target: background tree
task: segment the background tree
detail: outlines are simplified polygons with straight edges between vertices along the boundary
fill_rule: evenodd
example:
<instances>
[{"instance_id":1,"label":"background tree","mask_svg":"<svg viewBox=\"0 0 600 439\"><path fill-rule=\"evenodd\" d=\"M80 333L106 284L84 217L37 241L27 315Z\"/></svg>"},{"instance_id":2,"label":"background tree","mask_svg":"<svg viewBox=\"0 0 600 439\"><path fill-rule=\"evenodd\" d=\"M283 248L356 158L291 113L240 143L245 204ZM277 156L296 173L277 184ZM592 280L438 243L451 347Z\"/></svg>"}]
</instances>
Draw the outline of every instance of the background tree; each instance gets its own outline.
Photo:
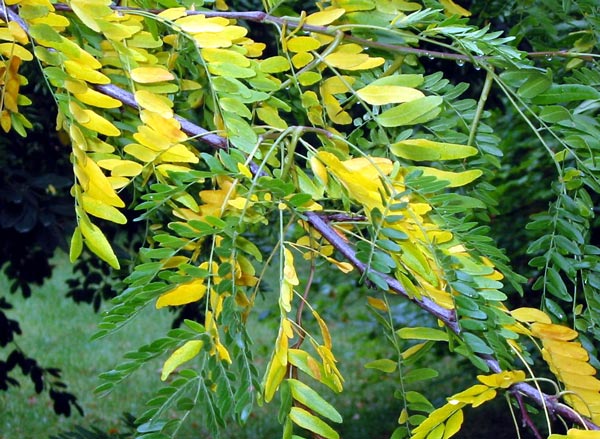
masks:
<instances>
[{"instance_id":1,"label":"background tree","mask_svg":"<svg viewBox=\"0 0 600 439\"><path fill-rule=\"evenodd\" d=\"M468 10L449 0L416 2L356 0L318 2L304 12L298 4L264 2L262 12L241 3L231 12L225 3L129 2L118 7L105 0L78 0L54 5L45 0L3 2L2 129L23 134L32 125L21 109L31 101L23 93L22 61L37 61L57 109L57 128L70 143L74 182L71 188L77 222L69 248L74 262L85 247L123 275L125 285L99 327L98 338L118 329L151 302L157 308L186 306L184 326L126 356L126 361L105 375L98 392L107 392L150 359L168 353L160 376L167 382L137 421L141 438L174 436L191 410L199 406L213 432L232 420L245 423L256 401L269 403L278 393L283 436L339 437L333 426L343 418L323 395L344 390L323 303L312 295L315 279L326 279L333 268L354 276L371 289L363 300L385 333L394 355L368 362L365 366L396 377L401 408L392 438L451 437L459 431L466 406L477 407L504 392L534 436L553 435L552 417L563 419L567 437L595 437L600 415L600 381L595 378L598 333L598 249L593 241L594 203L599 190L596 160L600 76L593 51L599 35L595 2L546 2L542 5L488 2ZM471 363L472 386L457 390L439 408L407 385L436 377L437 367L420 363L428 349L441 342ZM257 370L246 320L260 299L276 306L277 333L266 370ZM399 328L393 305L402 298L411 300L435 321ZM107 237L108 223L125 224L136 211L135 221L144 225L142 245ZM541 425L530 417L532 403L544 413ZM182 414L175 420L166 416L169 408ZM555 386L542 389L540 383L549 378ZM510 251L499 251L494 238Z\"/></svg>"}]
</instances>

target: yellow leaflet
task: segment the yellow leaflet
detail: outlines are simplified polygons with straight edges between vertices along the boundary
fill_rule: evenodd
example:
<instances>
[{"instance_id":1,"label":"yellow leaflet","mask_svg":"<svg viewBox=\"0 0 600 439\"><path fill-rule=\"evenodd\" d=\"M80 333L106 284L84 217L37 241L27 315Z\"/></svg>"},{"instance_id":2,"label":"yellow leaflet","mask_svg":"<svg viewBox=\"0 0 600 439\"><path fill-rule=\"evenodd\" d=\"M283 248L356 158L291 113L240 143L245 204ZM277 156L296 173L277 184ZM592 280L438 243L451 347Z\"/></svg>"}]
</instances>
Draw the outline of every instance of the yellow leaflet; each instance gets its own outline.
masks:
<instances>
[{"instance_id":1,"label":"yellow leaflet","mask_svg":"<svg viewBox=\"0 0 600 439\"><path fill-rule=\"evenodd\" d=\"M130 38L137 33L144 27L136 23L135 25L128 25L102 20L98 20L97 23L101 30L107 38L111 40L118 41Z\"/></svg>"},{"instance_id":2,"label":"yellow leaflet","mask_svg":"<svg viewBox=\"0 0 600 439\"><path fill-rule=\"evenodd\" d=\"M96 226L86 219L82 218L79 223L79 227L85 240L85 243L89 249L112 267L116 269L120 269L120 265L116 256L103 232Z\"/></svg>"},{"instance_id":3,"label":"yellow leaflet","mask_svg":"<svg viewBox=\"0 0 600 439\"><path fill-rule=\"evenodd\" d=\"M113 159L108 159L106 160L99 160L98 165L103 168L111 170L111 176L120 177L134 177L140 174L144 167L138 163L129 160Z\"/></svg>"},{"instance_id":4,"label":"yellow leaflet","mask_svg":"<svg viewBox=\"0 0 600 439\"><path fill-rule=\"evenodd\" d=\"M312 37L306 36L299 36L291 38L286 42L288 50L292 52L306 52L315 50L319 48L321 44L318 40Z\"/></svg>"},{"instance_id":5,"label":"yellow leaflet","mask_svg":"<svg viewBox=\"0 0 600 439\"><path fill-rule=\"evenodd\" d=\"M299 69L305 66L309 63L314 59L314 57L311 53L307 52L300 52L291 57L292 62L295 67ZM314 72L305 72L302 74L313 73L318 74ZM302 85L306 85L308 84L304 84Z\"/></svg>"},{"instance_id":6,"label":"yellow leaflet","mask_svg":"<svg viewBox=\"0 0 600 439\"><path fill-rule=\"evenodd\" d=\"M328 9L314 13L308 16L305 21L306 24L320 26L324 26L329 24L341 17L345 12L345 10L340 8L331 8L333 9Z\"/></svg>"},{"instance_id":7,"label":"yellow leaflet","mask_svg":"<svg viewBox=\"0 0 600 439\"><path fill-rule=\"evenodd\" d=\"M317 312L317 311L313 310L312 313L315 318L317 321L323 338L323 342L325 346L329 349L333 348L332 347L332 341L330 333L328 328L325 322Z\"/></svg>"},{"instance_id":8,"label":"yellow leaflet","mask_svg":"<svg viewBox=\"0 0 600 439\"><path fill-rule=\"evenodd\" d=\"M587 375L583 375L572 373L563 372L559 375L561 380L569 390L574 390L575 388L584 389L599 394L596 398L600 397L600 394L597 393L600 392L600 380L599 380L593 376Z\"/></svg>"},{"instance_id":9,"label":"yellow leaflet","mask_svg":"<svg viewBox=\"0 0 600 439\"><path fill-rule=\"evenodd\" d=\"M508 388L515 383L524 381L526 377L525 372L519 370L514 371L505 371L498 373L490 375L478 375L477 378L480 382L490 387Z\"/></svg>"},{"instance_id":10,"label":"yellow leaflet","mask_svg":"<svg viewBox=\"0 0 600 439\"><path fill-rule=\"evenodd\" d=\"M465 17L471 16L471 12L462 7L451 0L440 0L441 5L443 6L445 11L447 15L457 15Z\"/></svg>"},{"instance_id":11,"label":"yellow leaflet","mask_svg":"<svg viewBox=\"0 0 600 439\"><path fill-rule=\"evenodd\" d=\"M18 42L22 44L27 44L29 41L27 34L19 24L15 21L9 21L7 26L11 36Z\"/></svg>"},{"instance_id":12,"label":"yellow leaflet","mask_svg":"<svg viewBox=\"0 0 600 439\"><path fill-rule=\"evenodd\" d=\"M174 21L185 32L193 34L203 32L219 32L229 24L229 20L219 17L206 18L204 15L199 14L197 15L193 15L182 17Z\"/></svg>"},{"instance_id":13,"label":"yellow leaflet","mask_svg":"<svg viewBox=\"0 0 600 439\"><path fill-rule=\"evenodd\" d=\"M315 157L316 157L329 168L329 171L339 179L346 189L351 197L370 209L377 206L381 205L379 192L380 184L379 180L375 180L365 177L362 172L351 172L345 166L337 157L330 153L323 151L319 151Z\"/></svg>"},{"instance_id":14,"label":"yellow leaflet","mask_svg":"<svg viewBox=\"0 0 600 439\"><path fill-rule=\"evenodd\" d=\"M100 218L120 224L125 224L127 221L126 217L114 207L94 198L90 197L89 195L83 194L81 198L82 207L87 213Z\"/></svg>"},{"instance_id":15,"label":"yellow leaflet","mask_svg":"<svg viewBox=\"0 0 600 439\"><path fill-rule=\"evenodd\" d=\"M165 162L190 163L199 163L199 158L182 144L176 144L160 155L160 159Z\"/></svg>"},{"instance_id":16,"label":"yellow leaflet","mask_svg":"<svg viewBox=\"0 0 600 439\"><path fill-rule=\"evenodd\" d=\"M216 48L204 48L201 50L201 54L204 59L209 62L223 62L232 64L237 66L244 67L250 67L250 60L243 55L239 53L232 50L228 50Z\"/></svg>"},{"instance_id":17,"label":"yellow leaflet","mask_svg":"<svg viewBox=\"0 0 600 439\"><path fill-rule=\"evenodd\" d=\"M402 358L403 359L407 359L411 357L413 355L419 352L422 348L426 346L428 344L425 342L414 345L407 349L401 354Z\"/></svg>"},{"instance_id":18,"label":"yellow leaflet","mask_svg":"<svg viewBox=\"0 0 600 439\"><path fill-rule=\"evenodd\" d=\"M416 167L413 169L418 169L422 171L424 176L433 176L440 180L444 180L450 182L449 187L458 187L463 186L472 182L478 178L484 173L478 169L467 170L469 171L457 172L443 171L429 167Z\"/></svg>"},{"instance_id":19,"label":"yellow leaflet","mask_svg":"<svg viewBox=\"0 0 600 439\"><path fill-rule=\"evenodd\" d=\"M171 139L165 136L163 132L158 129L153 129L148 126L142 125L138 127L138 132L133 134L133 138L141 144L155 151L160 152L165 150L173 143Z\"/></svg>"},{"instance_id":20,"label":"yellow leaflet","mask_svg":"<svg viewBox=\"0 0 600 439\"><path fill-rule=\"evenodd\" d=\"M268 125L272 127L283 129L287 128L287 124L284 119L280 118L278 111L273 107L264 103L263 106L258 108L256 111L257 116L264 122Z\"/></svg>"},{"instance_id":21,"label":"yellow leaflet","mask_svg":"<svg viewBox=\"0 0 600 439\"><path fill-rule=\"evenodd\" d=\"M166 380L171 373L179 366L189 361L198 355L203 346L203 342L200 340L190 340L173 352L163 365L161 376L162 381Z\"/></svg>"},{"instance_id":22,"label":"yellow leaflet","mask_svg":"<svg viewBox=\"0 0 600 439\"><path fill-rule=\"evenodd\" d=\"M167 306L175 306L200 301L204 296L207 289L204 283L204 279L194 279L194 280L181 284L172 290L160 296L155 304L157 309Z\"/></svg>"},{"instance_id":23,"label":"yellow leaflet","mask_svg":"<svg viewBox=\"0 0 600 439\"><path fill-rule=\"evenodd\" d=\"M182 7L177 7L179 8L173 8L167 9L159 13L157 16L170 21L175 20L184 16L186 16L186 8Z\"/></svg>"},{"instance_id":24,"label":"yellow leaflet","mask_svg":"<svg viewBox=\"0 0 600 439\"><path fill-rule=\"evenodd\" d=\"M582 361L588 361L589 357L588 352L584 349L580 343L576 342L570 342L548 339L544 339L543 343L546 348L553 353L558 353L562 355Z\"/></svg>"},{"instance_id":25,"label":"yellow leaflet","mask_svg":"<svg viewBox=\"0 0 600 439\"><path fill-rule=\"evenodd\" d=\"M241 163L237 163L237 167L239 172L247 178L251 179L252 178L252 174L247 166Z\"/></svg>"},{"instance_id":26,"label":"yellow leaflet","mask_svg":"<svg viewBox=\"0 0 600 439\"><path fill-rule=\"evenodd\" d=\"M367 300L369 304L370 305L374 308L380 311L386 312L389 310L387 304L382 300L378 298L367 296Z\"/></svg>"},{"instance_id":27,"label":"yellow leaflet","mask_svg":"<svg viewBox=\"0 0 600 439\"><path fill-rule=\"evenodd\" d=\"M360 70L368 70L380 66L385 62L384 58L378 57L371 58L368 54L360 53L356 54L352 53L336 52L325 57L325 62L329 65L336 68L353 71Z\"/></svg>"},{"instance_id":28,"label":"yellow leaflet","mask_svg":"<svg viewBox=\"0 0 600 439\"><path fill-rule=\"evenodd\" d=\"M321 94L340 94L352 91L351 90L351 86L356 82L356 78L351 77L342 75L329 78L322 82L320 86Z\"/></svg>"},{"instance_id":29,"label":"yellow leaflet","mask_svg":"<svg viewBox=\"0 0 600 439\"><path fill-rule=\"evenodd\" d=\"M600 439L600 431L572 429L569 429L566 438L569 439Z\"/></svg>"},{"instance_id":30,"label":"yellow leaflet","mask_svg":"<svg viewBox=\"0 0 600 439\"><path fill-rule=\"evenodd\" d=\"M345 125L352 123L352 119L350 115L345 111L343 109L336 98L332 95L326 94L328 95L323 95L323 100L327 114L333 123Z\"/></svg>"},{"instance_id":31,"label":"yellow leaflet","mask_svg":"<svg viewBox=\"0 0 600 439\"><path fill-rule=\"evenodd\" d=\"M264 379L263 378L264 398L265 402L270 402L286 374L287 369L287 365L283 365L273 356L269 364L268 364Z\"/></svg>"},{"instance_id":32,"label":"yellow leaflet","mask_svg":"<svg viewBox=\"0 0 600 439\"><path fill-rule=\"evenodd\" d=\"M10 42L8 43L0 43L0 53L5 57L9 58L13 56L17 57L25 61L32 61L33 57L32 53L20 45L15 43Z\"/></svg>"},{"instance_id":33,"label":"yellow leaflet","mask_svg":"<svg viewBox=\"0 0 600 439\"><path fill-rule=\"evenodd\" d=\"M76 172L79 170L83 171L83 177L85 181L79 180L85 192L92 197L112 206L119 207L123 207L126 205L118 196L107 178L98 166L92 159L88 158L84 163L75 167ZM78 179L80 176L78 173Z\"/></svg>"},{"instance_id":34,"label":"yellow leaflet","mask_svg":"<svg viewBox=\"0 0 600 439\"><path fill-rule=\"evenodd\" d=\"M68 77L64 82L64 87L71 93L76 95L79 94L85 94L89 90L90 90L86 82L72 78L73 77ZM82 100L80 99L81 102L87 103Z\"/></svg>"},{"instance_id":35,"label":"yellow leaflet","mask_svg":"<svg viewBox=\"0 0 600 439\"><path fill-rule=\"evenodd\" d=\"M536 322L540 323L551 324L551 320L548 315L539 309L526 307L523 307L510 311L510 313L517 321L529 323Z\"/></svg>"},{"instance_id":36,"label":"yellow leaflet","mask_svg":"<svg viewBox=\"0 0 600 439\"><path fill-rule=\"evenodd\" d=\"M551 339L556 340L569 341L574 339L579 335L576 331L565 326L553 324L539 323L532 323L531 328L532 334L536 337L542 339Z\"/></svg>"},{"instance_id":37,"label":"yellow leaflet","mask_svg":"<svg viewBox=\"0 0 600 439\"><path fill-rule=\"evenodd\" d=\"M64 66L68 74L77 79L78 79L95 84L100 84L104 85L110 83L110 79L105 75L85 65L78 61L70 60L64 61ZM85 60L81 61L85 63Z\"/></svg>"},{"instance_id":38,"label":"yellow leaflet","mask_svg":"<svg viewBox=\"0 0 600 439\"><path fill-rule=\"evenodd\" d=\"M100 28L97 23L97 19L104 17L113 13L109 6L112 2L109 0L71 0L70 5L77 16L85 25L96 32L100 32Z\"/></svg>"},{"instance_id":39,"label":"yellow leaflet","mask_svg":"<svg viewBox=\"0 0 600 439\"><path fill-rule=\"evenodd\" d=\"M176 77L164 67L154 67L139 67L131 70L130 74L132 79L136 82L144 84L147 83L152 83L172 80Z\"/></svg>"},{"instance_id":40,"label":"yellow leaflet","mask_svg":"<svg viewBox=\"0 0 600 439\"><path fill-rule=\"evenodd\" d=\"M173 118L173 113L172 108L173 102L165 96L161 96L146 90L139 90L134 93L136 101L142 108L158 113L161 117L168 118Z\"/></svg>"},{"instance_id":41,"label":"yellow leaflet","mask_svg":"<svg viewBox=\"0 0 600 439\"><path fill-rule=\"evenodd\" d=\"M187 139L187 135L181 131L181 124L173 118L165 118L156 113L146 110L142 110L140 113L141 120L149 127L157 131L160 131L161 134L169 139L173 142L180 142Z\"/></svg>"},{"instance_id":42,"label":"yellow leaflet","mask_svg":"<svg viewBox=\"0 0 600 439\"><path fill-rule=\"evenodd\" d=\"M451 402L431 412L427 418L413 430L411 439L423 439L428 437L429 432L433 430L438 426L443 423L451 416L455 413L462 410L462 408L467 404L457 401L454 403Z\"/></svg>"},{"instance_id":43,"label":"yellow leaflet","mask_svg":"<svg viewBox=\"0 0 600 439\"><path fill-rule=\"evenodd\" d=\"M88 87L83 93L76 93L75 96L78 100L86 104L91 105L97 107L110 109L111 108L118 108L123 104L118 100L104 94L96 91ZM73 92L72 90L69 91Z\"/></svg>"},{"instance_id":44,"label":"yellow leaflet","mask_svg":"<svg viewBox=\"0 0 600 439\"><path fill-rule=\"evenodd\" d=\"M544 348L542 351L542 355L553 371L557 375L560 380L563 372L575 374L592 376L597 372L590 364L585 361L579 360L562 355L557 352L550 351Z\"/></svg>"},{"instance_id":45,"label":"yellow leaflet","mask_svg":"<svg viewBox=\"0 0 600 439\"><path fill-rule=\"evenodd\" d=\"M459 410L450 416L447 421L445 426L444 433L442 439L447 439L451 437L457 433L460 429L462 425L464 418L463 411Z\"/></svg>"},{"instance_id":46,"label":"yellow leaflet","mask_svg":"<svg viewBox=\"0 0 600 439\"><path fill-rule=\"evenodd\" d=\"M89 129L97 132L104 135L109 136L118 136L122 133L118 128L109 121L103 117L91 110L86 109L82 111L86 114L87 122L80 122L83 126Z\"/></svg>"},{"instance_id":47,"label":"yellow leaflet","mask_svg":"<svg viewBox=\"0 0 600 439\"><path fill-rule=\"evenodd\" d=\"M356 172L360 173L367 178L377 180L384 176L389 175L393 168L393 164L389 159L382 157L360 157L347 160L343 162L346 169L351 172Z\"/></svg>"},{"instance_id":48,"label":"yellow leaflet","mask_svg":"<svg viewBox=\"0 0 600 439\"><path fill-rule=\"evenodd\" d=\"M450 160L466 158L477 154L478 150L473 147L464 145L438 142L422 139L409 139L390 145L390 151L395 155L409 160L424 161Z\"/></svg>"},{"instance_id":49,"label":"yellow leaflet","mask_svg":"<svg viewBox=\"0 0 600 439\"><path fill-rule=\"evenodd\" d=\"M395 103L401 103L410 101L421 98L425 96L421 91L410 87L389 85L369 85L357 91L357 95L366 102L371 105L383 105Z\"/></svg>"}]
</instances>

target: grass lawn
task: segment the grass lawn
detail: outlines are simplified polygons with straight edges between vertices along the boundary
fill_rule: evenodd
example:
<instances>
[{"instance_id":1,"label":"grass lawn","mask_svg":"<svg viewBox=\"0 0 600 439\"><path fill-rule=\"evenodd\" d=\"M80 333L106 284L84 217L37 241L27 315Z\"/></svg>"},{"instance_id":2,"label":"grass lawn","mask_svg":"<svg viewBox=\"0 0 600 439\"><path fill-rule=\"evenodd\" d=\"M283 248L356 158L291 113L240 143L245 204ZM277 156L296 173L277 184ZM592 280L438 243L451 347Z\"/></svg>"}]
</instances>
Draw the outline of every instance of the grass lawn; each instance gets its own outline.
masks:
<instances>
[{"instance_id":1,"label":"grass lawn","mask_svg":"<svg viewBox=\"0 0 600 439\"><path fill-rule=\"evenodd\" d=\"M74 425L93 426L107 433L122 428L120 417L126 411L138 416L144 409L144 404L161 385L159 378L163 359L158 359L144 367L106 397L100 398L91 392L99 383L97 376L118 364L124 354L163 335L169 328L173 315L164 310L146 309L133 322L109 337L92 342L88 340L95 331L100 318L88 305L78 305L64 296L67 291L65 281L70 275L70 266L65 255L55 258L58 267L52 279L33 291L32 298L25 300L18 294L6 298L16 307L7 313L19 321L24 335L18 339L19 347L46 367L54 366L62 368L64 380L85 411L85 418L76 413L69 418L54 415L49 398L45 394L37 395L28 379L21 377L21 387L12 387L6 392L0 392L0 439L46 438L73 429ZM396 420L401 409L401 401L392 397L397 385L396 376L385 376L363 367L365 362L393 355L382 339L381 331L367 319L363 300L355 292L353 300L348 300L340 307L327 301L329 308L320 311L329 324L340 369L346 380L344 393L339 396L325 390L322 394L334 404L346 421L338 430L344 439L387 438L397 425ZM222 438L251 439L275 438L281 436L281 427L277 421L278 405L276 401L265 407L257 407L245 427L233 426L223 433ZM261 321L257 312L250 317L250 331L257 346L256 364L262 372L268 357L268 348L276 336L276 330L267 320ZM466 374L449 364L443 376L421 388L432 399L448 394ZM210 438L203 428L200 413L193 413L178 438ZM407 306L398 314L409 320L415 318ZM8 291L8 280L0 275L0 291ZM270 307L264 303L258 306L263 310Z\"/></svg>"}]
</instances>

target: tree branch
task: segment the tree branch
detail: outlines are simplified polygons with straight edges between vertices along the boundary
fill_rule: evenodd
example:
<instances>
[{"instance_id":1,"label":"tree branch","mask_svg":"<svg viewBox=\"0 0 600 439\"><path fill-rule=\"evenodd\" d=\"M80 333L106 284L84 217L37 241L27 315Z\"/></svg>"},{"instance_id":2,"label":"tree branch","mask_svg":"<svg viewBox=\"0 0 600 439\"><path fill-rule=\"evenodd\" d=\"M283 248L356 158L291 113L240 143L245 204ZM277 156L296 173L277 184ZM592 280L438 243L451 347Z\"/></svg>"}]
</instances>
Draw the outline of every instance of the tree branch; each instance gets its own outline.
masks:
<instances>
[{"instance_id":1,"label":"tree branch","mask_svg":"<svg viewBox=\"0 0 600 439\"><path fill-rule=\"evenodd\" d=\"M410 296L400 282L393 277L373 270L357 258L355 250L340 237L329 223L330 218L313 212L306 212L305 215L309 224L316 230L362 274L372 272L384 279L390 289L415 303L424 310L439 319L455 334L460 335L461 331L454 311L443 308L427 297L417 298ZM556 397L545 394L527 383L516 383L509 390L525 395L541 407L546 406L552 413L591 430L600 430L598 426L568 406L559 402ZM182 117L175 115L175 119L179 121L184 132L199 139L217 149L227 148L228 143L226 138L205 129ZM397 46L374 42L346 35L347 40L374 47L379 47L398 52L421 55L432 55L439 58L469 61L473 59L462 55L427 51L404 46ZM238 12L188 11L194 13L259 22L270 22L280 24L300 24L289 19L271 16L263 12ZM97 85L97 89L133 108L139 108L133 94L114 85ZM11 7L0 8L0 17L6 21L17 21L27 33L27 25ZM337 31L334 27L315 26L302 24L303 30L328 34ZM502 370L497 359L488 355L480 355L493 372L498 372ZM557 52L543 52L543 56L551 55L558 56L573 56L571 52L559 51ZM58 3L54 5L58 11L71 11L70 6ZM532 56L541 56L536 51ZM352 218L342 216L340 218Z\"/></svg>"}]
</instances>

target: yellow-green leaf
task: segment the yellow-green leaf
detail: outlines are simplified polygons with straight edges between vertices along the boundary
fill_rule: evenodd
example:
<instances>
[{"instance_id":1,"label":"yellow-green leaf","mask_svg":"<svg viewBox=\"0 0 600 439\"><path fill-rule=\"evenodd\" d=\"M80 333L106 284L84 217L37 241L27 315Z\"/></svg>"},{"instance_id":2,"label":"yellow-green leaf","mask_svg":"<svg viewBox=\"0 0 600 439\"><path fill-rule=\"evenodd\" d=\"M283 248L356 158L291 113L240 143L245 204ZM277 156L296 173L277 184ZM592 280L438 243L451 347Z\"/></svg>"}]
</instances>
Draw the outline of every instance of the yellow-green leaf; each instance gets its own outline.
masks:
<instances>
[{"instance_id":1,"label":"yellow-green leaf","mask_svg":"<svg viewBox=\"0 0 600 439\"><path fill-rule=\"evenodd\" d=\"M444 171L429 167L418 167L414 168L422 171L424 176L433 176L440 180L444 180L449 182L449 187L458 187L466 185L472 182L481 176L484 173L478 169L474 169L461 172L456 172Z\"/></svg>"},{"instance_id":2,"label":"yellow-green leaf","mask_svg":"<svg viewBox=\"0 0 600 439\"><path fill-rule=\"evenodd\" d=\"M171 373L179 366L189 361L198 355L203 346L203 341L199 340L190 340L182 346L174 351L171 355L165 362L162 369L161 378L162 381L166 380Z\"/></svg>"},{"instance_id":3,"label":"yellow-green leaf","mask_svg":"<svg viewBox=\"0 0 600 439\"><path fill-rule=\"evenodd\" d=\"M425 96L421 91L410 87L401 86L373 85L371 84L357 91L357 95L366 102L371 105L382 105L407 102L422 98Z\"/></svg>"},{"instance_id":4,"label":"yellow-green leaf","mask_svg":"<svg viewBox=\"0 0 600 439\"><path fill-rule=\"evenodd\" d=\"M120 268L118 260L110 244L102 231L88 220L82 219L80 222L79 226L85 240L85 243L89 249L112 267L116 269Z\"/></svg>"},{"instance_id":5,"label":"yellow-green leaf","mask_svg":"<svg viewBox=\"0 0 600 439\"><path fill-rule=\"evenodd\" d=\"M81 253L83 248L83 240L81 232L79 226L75 228L75 229L71 239L70 246L69 258L71 263L75 262Z\"/></svg>"},{"instance_id":6,"label":"yellow-green leaf","mask_svg":"<svg viewBox=\"0 0 600 439\"><path fill-rule=\"evenodd\" d=\"M172 290L160 296L155 304L157 309L167 306L176 306L196 302L203 298L207 290L204 279L195 279L193 280L179 285Z\"/></svg>"},{"instance_id":7,"label":"yellow-green leaf","mask_svg":"<svg viewBox=\"0 0 600 439\"><path fill-rule=\"evenodd\" d=\"M405 159L419 161L427 161L448 160L461 159L478 154L478 150L473 147L465 145L448 143L437 142L424 139L408 139L390 145L390 151L397 156Z\"/></svg>"},{"instance_id":8,"label":"yellow-green leaf","mask_svg":"<svg viewBox=\"0 0 600 439\"><path fill-rule=\"evenodd\" d=\"M389 359L378 359L365 364L364 367L370 369L376 369L387 373L391 373L395 371L397 367L397 362Z\"/></svg>"},{"instance_id":9,"label":"yellow-green leaf","mask_svg":"<svg viewBox=\"0 0 600 439\"><path fill-rule=\"evenodd\" d=\"M81 198L82 206L87 213L100 218L120 224L124 224L127 222L127 218L116 208L92 197L85 194L83 194Z\"/></svg>"},{"instance_id":10,"label":"yellow-green leaf","mask_svg":"<svg viewBox=\"0 0 600 439\"><path fill-rule=\"evenodd\" d=\"M289 416L292 421L297 425L303 428L319 435L327 439L339 439L339 434L323 421L302 408L296 407L292 407Z\"/></svg>"},{"instance_id":11,"label":"yellow-green leaf","mask_svg":"<svg viewBox=\"0 0 600 439\"><path fill-rule=\"evenodd\" d=\"M400 338L406 339L430 340L435 341L448 341L448 334L444 331L432 328L424 327L405 327L395 331Z\"/></svg>"},{"instance_id":12,"label":"yellow-green leaf","mask_svg":"<svg viewBox=\"0 0 600 439\"><path fill-rule=\"evenodd\" d=\"M289 70L290 66L289 62L286 57L280 56L274 56L264 60L260 64L260 70L265 73L280 73Z\"/></svg>"},{"instance_id":13,"label":"yellow-green leaf","mask_svg":"<svg viewBox=\"0 0 600 439\"><path fill-rule=\"evenodd\" d=\"M377 117L377 121L384 127L393 127L407 125L412 125L426 122L436 117L440 113L443 100L440 96L428 96L401 104L385 111Z\"/></svg>"},{"instance_id":14,"label":"yellow-green leaf","mask_svg":"<svg viewBox=\"0 0 600 439\"><path fill-rule=\"evenodd\" d=\"M600 439L600 432L596 430L588 430L572 429L568 429L566 439Z\"/></svg>"},{"instance_id":15,"label":"yellow-green leaf","mask_svg":"<svg viewBox=\"0 0 600 439\"><path fill-rule=\"evenodd\" d=\"M294 399L313 411L313 412L327 418L336 423L341 423L343 419L337 410L314 390L302 382L295 379L288 379L287 381L290 387L291 392Z\"/></svg>"}]
</instances>

